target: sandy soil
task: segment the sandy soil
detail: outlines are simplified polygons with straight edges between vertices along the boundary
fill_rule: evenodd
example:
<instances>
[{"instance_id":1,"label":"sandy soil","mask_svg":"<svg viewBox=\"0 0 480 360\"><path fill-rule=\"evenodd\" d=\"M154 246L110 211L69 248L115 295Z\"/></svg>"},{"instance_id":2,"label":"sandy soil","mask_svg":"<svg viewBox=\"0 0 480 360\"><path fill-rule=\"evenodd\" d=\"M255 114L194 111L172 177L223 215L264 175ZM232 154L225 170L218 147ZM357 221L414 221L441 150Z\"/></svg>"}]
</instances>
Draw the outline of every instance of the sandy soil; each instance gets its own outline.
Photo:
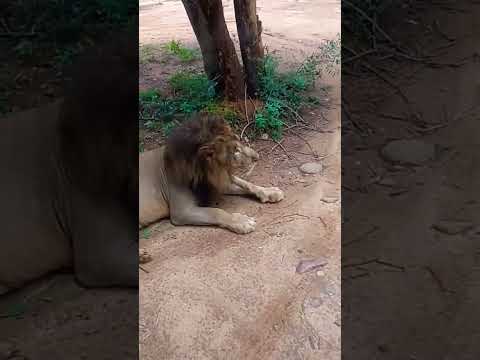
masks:
<instances>
[{"instance_id":1,"label":"sandy soil","mask_svg":"<svg viewBox=\"0 0 480 360\"><path fill-rule=\"evenodd\" d=\"M174 227L167 220L154 226L149 237L140 243L153 255L154 260L145 266L147 272L140 273L140 359L340 359L340 119L339 115L340 77L320 79L316 93L323 101L323 106L304 115L322 131L303 135L322 160L315 160L310 149L301 138L290 137L283 143L291 158L279 149L267 156L274 144L266 140L253 144L263 157L248 180L259 184L280 186L287 196L282 203L263 205L248 199L229 197L221 207L245 213L257 219L258 229L252 234L241 236L216 228ZM297 63L317 48L324 39L332 39L340 30L339 1L258 1L260 15L265 31L263 40L269 49L277 52L287 66ZM180 1L162 1L162 5L142 7L140 17L140 39L143 44L157 44L175 39L196 47L194 36ZM165 64L150 64L145 70L141 86L159 86L170 70ZM321 271L299 275L294 271L300 260L323 257L328 263ZM319 161L325 166L322 174L304 176L297 167L306 161ZM232 1L224 1L226 16L231 34L236 35ZM322 201L325 196L335 200Z\"/></svg>"},{"instance_id":2,"label":"sandy soil","mask_svg":"<svg viewBox=\"0 0 480 360\"><path fill-rule=\"evenodd\" d=\"M433 68L416 63L404 64L400 72L391 74L426 122L427 127L440 123L445 126L431 127L430 131L415 131L415 120L402 112L407 108L399 96L391 96L382 104L365 109L350 109L358 125L367 131L367 135L360 136L358 129L344 132L342 164L346 175L342 178L344 209L344 224L342 230L342 288L343 296L342 309L343 335L347 340L342 343L344 359L478 359L478 335L479 313L475 307L480 298L479 228L480 214L478 191L480 155L478 137L480 126L478 115L479 93L478 46L480 6L476 5L474 11L454 12L455 7L434 12L416 23L431 24L436 17L444 34L453 39L445 55L435 61L454 64L464 57L468 60L464 66ZM410 167L394 167L379 156L378 149L393 138L415 138L447 150L425 166ZM434 38L424 38L418 46L429 53L445 44L445 38L435 34ZM450 234L434 228L443 221L459 221L466 224L465 230ZM397 120L388 119L380 114L395 115ZM403 24L401 31L406 33L409 25ZM366 90L359 83L358 92ZM344 91L343 96L357 96ZM357 266L345 266L353 263L364 263ZM404 75L415 73L411 79ZM386 263L375 263L374 258ZM350 77L347 82L358 81Z\"/></svg>"}]
</instances>

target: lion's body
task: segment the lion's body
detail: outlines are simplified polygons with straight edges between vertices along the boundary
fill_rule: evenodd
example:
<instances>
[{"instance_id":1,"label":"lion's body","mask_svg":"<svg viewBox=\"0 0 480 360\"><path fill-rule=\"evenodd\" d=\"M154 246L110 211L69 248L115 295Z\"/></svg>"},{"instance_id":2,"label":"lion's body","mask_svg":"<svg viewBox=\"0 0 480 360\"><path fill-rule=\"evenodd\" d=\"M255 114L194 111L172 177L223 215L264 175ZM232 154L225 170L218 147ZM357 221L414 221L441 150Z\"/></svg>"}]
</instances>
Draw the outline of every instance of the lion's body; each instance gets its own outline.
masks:
<instances>
[{"instance_id":1,"label":"lion's body","mask_svg":"<svg viewBox=\"0 0 480 360\"><path fill-rule=\"evenodd\" d=\"M71 244L66 239L62 226L68 219L64 211L68 205L62 195L65 185L61 172L56 163L57 152L55 148L56 141L53 129L57 126L58 112L58 103L36 111L25 112L13 117L4 118L0 122L0 162L3 168L1 181L0 202L0 237L2 241L2 251L0 251L0 285L7 287L16 287L42 274L71 264Z\"/></svg>"},{"instance_id":2,"label":"lion's body","mask_svg":"<svg viewBox=\"0 0 480 360\"><path fill-rule=\"evenodd\" d=\"M164 159L165 147L161 147L154 150L148 151L140 154L139 163L139 220L142 227L169 216L169 190L168 181L166 176Z\"/></svg>"},{"instance_id":3,"label":"lion's body","mask_svg":"<svg viewBox=\"0 0 480 360\"><path fill-rule=\"evenodd\" d=\"M69 181L66 174L67 167L60 153L58 125L59 127L61 101L42 108L16 114L0 120L0 162L2 166L0 200L0 236L2 243L0 254L0 289L7 290L18 288L30 281L61 268L74 268L78 281L87 286L135 286L137 282L137 263L135 244L136 233L134 219L124 201L112 197L98 198L90 195Z\"/></svg>"},{"instance_id":4,"label":"lion's body","mask_svg":"<svg viewBox=\"0 0 480 360\"><path fill-rule=\"evenodd\" d=\"M222 194L245 195L252 195L264 202L277 202L283 199L283 192L277 188L265 188L251 184L235 176L234 171L258 159L258 154L252 149L241 144L226 122L222 118L204 115L191 120L177 128L169 137L165 146L141 154L139 160L139 206L140 228L162 219L169 217L174 225L213 225L225 228L237 233L245 234L254 230L255 226L254 219L238 213L230 214L219 208L209 207L213 199Z\"/></svg>"}]
</instances>

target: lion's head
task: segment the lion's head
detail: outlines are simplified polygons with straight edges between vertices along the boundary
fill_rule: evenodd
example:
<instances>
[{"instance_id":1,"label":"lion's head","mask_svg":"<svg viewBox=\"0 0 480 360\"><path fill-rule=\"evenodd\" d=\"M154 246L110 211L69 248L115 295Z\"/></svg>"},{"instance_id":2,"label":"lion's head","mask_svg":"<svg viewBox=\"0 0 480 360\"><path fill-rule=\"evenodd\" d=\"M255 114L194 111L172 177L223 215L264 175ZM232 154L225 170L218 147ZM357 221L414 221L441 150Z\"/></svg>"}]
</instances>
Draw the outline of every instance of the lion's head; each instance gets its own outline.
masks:
<instances>
[{"instance_id":1,"label":"lion's head","mask_svg":"<svg viewBox=\"0 0 480 360\"><path fill-rule=\"evenodd\" d=\"M231 181L231 177L235 171L251 164L259 159L259 155L252 149L242 144L238 136L234 134L231 128L223 118L214 115L202 114L186 122L172 131L166 142L165 161L167 175L173 181L190 187L198 197L201 203L207 203L215 196L223 192Z\"/></svg>"}]
</instances>

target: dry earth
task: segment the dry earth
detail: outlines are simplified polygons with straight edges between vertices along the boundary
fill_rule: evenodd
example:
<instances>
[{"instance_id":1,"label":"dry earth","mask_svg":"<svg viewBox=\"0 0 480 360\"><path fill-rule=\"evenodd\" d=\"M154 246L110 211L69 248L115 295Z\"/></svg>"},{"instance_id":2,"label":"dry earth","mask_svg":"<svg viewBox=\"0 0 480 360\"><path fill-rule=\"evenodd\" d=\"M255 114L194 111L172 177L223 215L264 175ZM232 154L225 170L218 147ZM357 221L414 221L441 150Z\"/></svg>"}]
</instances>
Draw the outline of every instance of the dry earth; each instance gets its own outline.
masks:
<instances>
[{"instance_id":1,"label":"dry earth","mask_svg":"<svg viewBox=\"0 0 480 360\"><path fill-rule=\"evenodd\" d=\"M271 155L267 156L274 144L268 141L257 142L253 145L263 157L248 180L258 184L280 186L287 196L281 203L263 205L249 199L229 197L222 206L231 211L243 212L257 219L258 229L249 235L239 236L218 228L174 227L167 220L156 225L142 242L154 259L140 275L140 359L340 359L340 119L339 115L340 81L338 77L320 79L316 93L322 100L322 107L305 114L305 118L318 126L320 132L302 134L312 149L299 137L288 137L283 144L289 157L278 147ZM257 1L264 30L263 43L278 55L287 67L300 61L319 47L325 39L333 39L340 31L340 5L338 1ZM142 7L140 15L140 38L142 44L160 44L174 39L196 48L194 36L180 1L162 1L161 5ZM162 86L166 77L175 68L165 62L145 66L140 87ZM321 271L297 274L295 269L300 260L324 258L328 263ZM298 167L306 161L317 161L323 164L324 170L318 175L302 175ZM232 1L224 1L227 24L235 41L236 35ZM311 154L313 149L319 155L317 160Z\"/></svg>"},{"instance_id":2,"label":"dry earth","mask_svg":"<svg viewBox=\"0 0 480 360\"><path fill-rule=\"evenodd\" d=\"M425 122L423 126L405 111L407 107L399 96L389 96L387 102L371 104L378 94L392 92L391 86L368 96L364 103L358 100L350 103L370 105L363 109L349 109L352 116L364 133L353 127L343 135L342 148L344 223L342 227L342 323L342 358L351 359L477 359L479 352L479 323L480 277L479 234L480 214L478 185L480 181L479 162L480 156L478 135L480 131L478 110L480 77L478 57L478 37L480 33L480 7L464 0L447 5L430 8L427 15L415 11L405 17L399 29L400 35L412 30L419 35L423 25L437 23L444 35L425 31L423 40L416 36L417 46L429 54L443 47L444 54L431 62L463 65L434 67L417 62L405 62L399 72L382 71L399 86ZM379 155L379 150L394 138L413 139L435 146L438 151L434 159L418 166L401 166L389 162ZM358 95L346 93L354 87L348 85L343 93L347 99ZM351 84L362 76L352 76L344 83ZM357 92L367 91L368 86L359 84ZM349 120L345 116L344 131Z\"/></svg>"}]
</instances>

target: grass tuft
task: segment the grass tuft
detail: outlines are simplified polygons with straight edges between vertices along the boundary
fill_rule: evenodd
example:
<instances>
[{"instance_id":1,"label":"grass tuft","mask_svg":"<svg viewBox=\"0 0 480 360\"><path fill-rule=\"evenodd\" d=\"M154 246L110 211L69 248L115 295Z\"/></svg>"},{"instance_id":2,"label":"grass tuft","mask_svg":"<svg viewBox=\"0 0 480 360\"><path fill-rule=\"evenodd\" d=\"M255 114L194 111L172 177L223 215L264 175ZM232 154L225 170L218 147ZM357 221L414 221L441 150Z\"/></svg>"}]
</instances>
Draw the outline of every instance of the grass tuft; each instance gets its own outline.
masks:
<instances>
[{"instance_id":1,"label":"grass tuft","mask_svg":"<svg viewBox=\"0 0 480 360\"><path fill-rule=\"evenodd\" d=\"M144 44L146 45L141 45L139 49L139 63L142 64L146 64L154 62L156 59L158 49L153 45L149 44Z\"/></svg>"},{"instance_id":2,"label":"grass tuft","mask_svg":"<svg viewBox=\"0 0 480 360\"><path fill-rule=\"evenodd\" d=\"M174 40L169 41L164 47L167 52L178 57L181 61L186 62L190 62L194 60L199 59L200 57L199 51L195 49L192 49L185 47L181 42Z\"/></svg>"}]
</instances>

